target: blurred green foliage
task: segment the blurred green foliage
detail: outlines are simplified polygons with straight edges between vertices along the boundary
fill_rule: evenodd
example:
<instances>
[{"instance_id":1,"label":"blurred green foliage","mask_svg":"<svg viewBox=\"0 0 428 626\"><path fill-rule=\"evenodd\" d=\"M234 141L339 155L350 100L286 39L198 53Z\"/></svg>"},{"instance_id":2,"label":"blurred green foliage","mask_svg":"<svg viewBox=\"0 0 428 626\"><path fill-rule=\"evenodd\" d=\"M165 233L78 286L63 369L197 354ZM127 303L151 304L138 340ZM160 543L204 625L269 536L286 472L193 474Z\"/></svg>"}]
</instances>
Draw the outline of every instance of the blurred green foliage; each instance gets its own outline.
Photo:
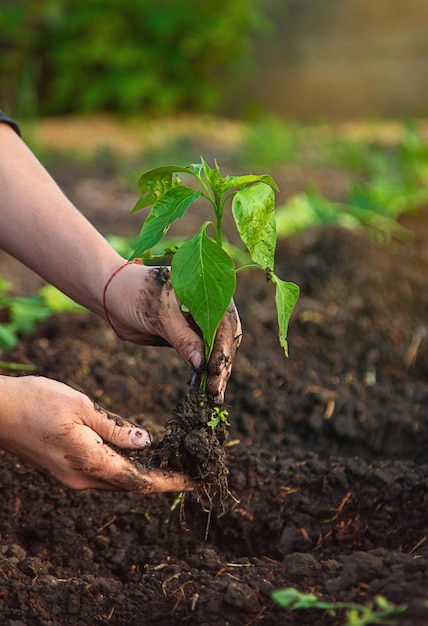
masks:
<instances>
[{"instance_id":1,"label":"blurred green foliage","mask_svg":"<svg viewBox=\"0 0 428 626\"><path fill-rule=\"evenodd\" d=\"M273 115L267 115L254 122L247 125L243 135L242 142L237 159L240 166L244 168L263 168L270 169L283 164L292 162L298 158L300 145L299 144L302 133L298 124L288 124L278 117Z\"/></svg>"},{"instance_id":2,"label":"blurred green foliage","mask_svg":"<svg viewBox=\"0 0 428 626\"><path fill-rule=\"evenodd\" d=\"M0 276L0 352L11 348L18 343L20 336L31 333L38 322L45 320L54 313L70 311L87 311L51 285L44 286L34 295L22 297L16 297L9 294L12 287L10 283Z\"/></svg>"},{"instance_id":3,"label":"blurred green foliage","mask_svg":"<svg viewBox=\"0 0 428 626\"><path fill-rule=\"evenodd\" d=\"M301 137L293 163L320 169L339 172L348 179L340 198L332 199L307 178L306 188L290 196L285 203L277 209L278 233L284 237L300 233L308 229L335 224L350 228L361 228L380 242L388 242L392 239L407 240L412 234L398 223L402 215L428 206L428 142L415 123L403 123L399 137L393 142L355 140L336 137L328 138L322 143L314 143L309 152Z\"/></svg>"},{"instance_id":4,"label":"blurred green foliage","mask_svg":"<svg viewBox=\"0 0 428 626\"><path fill-rule=\"evenodd\" d=\"M266 0L218 0L214 3L207 2L171 0L3 0L0 12L0 104L10 114L26 117L42 114L78 113L103 110L130 112L170 113L181 109L208 110L214 111L226 89L231 88L237 71L250 63L252 34L269 28L269 21L263 8Z\"/></svg>"}]
</instances>

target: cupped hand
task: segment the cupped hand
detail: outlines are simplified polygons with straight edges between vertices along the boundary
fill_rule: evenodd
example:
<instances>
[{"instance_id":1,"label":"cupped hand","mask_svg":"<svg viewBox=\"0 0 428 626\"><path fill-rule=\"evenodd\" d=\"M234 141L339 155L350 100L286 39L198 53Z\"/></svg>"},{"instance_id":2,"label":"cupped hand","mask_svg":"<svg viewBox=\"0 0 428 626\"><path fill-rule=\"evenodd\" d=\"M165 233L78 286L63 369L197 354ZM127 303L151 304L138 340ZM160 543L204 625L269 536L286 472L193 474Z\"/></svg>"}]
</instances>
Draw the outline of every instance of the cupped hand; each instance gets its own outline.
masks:
<instances>
[{"instance_id":1,"label":"cupped hand","mask_svg":"<svg viewBox=\"0 0 428 626\"><path fill-rule=\"evenodd\" d=\"M149 470L137 463L133 463L111 448L108 442L121 449L140 450L150 445L150 437L147 431L101 408L85 395L62 383L42 377L29 376L21 377L0 376L0 447L22 458L44 472L50 474L66 486L75 489L96 488L127 491L141 494L189 490L193 488L192 482L184 475L157 470Z\"/></svg>"},{"instance_id":2,"label":"cupped hand","mask_svg":"<svg viewBox=\"0 0 428 626\"><path fill-rule=\"evenodd\" d=\"M183 359L199 374L204 368L204 346L200 330L188 313L184 313L171 285L169 267L150 267L134 264L129 264L116 274L109 284L106 293L105 303L110 323L120 338L139 344L148 345L168 345L173 347ZM222 402L227 384L230 377L233 361L241 341L242 329L236 306L232 301L218 328L213 351L208 366L207 388L217 402Z\"/></svg>"}]
</instances>

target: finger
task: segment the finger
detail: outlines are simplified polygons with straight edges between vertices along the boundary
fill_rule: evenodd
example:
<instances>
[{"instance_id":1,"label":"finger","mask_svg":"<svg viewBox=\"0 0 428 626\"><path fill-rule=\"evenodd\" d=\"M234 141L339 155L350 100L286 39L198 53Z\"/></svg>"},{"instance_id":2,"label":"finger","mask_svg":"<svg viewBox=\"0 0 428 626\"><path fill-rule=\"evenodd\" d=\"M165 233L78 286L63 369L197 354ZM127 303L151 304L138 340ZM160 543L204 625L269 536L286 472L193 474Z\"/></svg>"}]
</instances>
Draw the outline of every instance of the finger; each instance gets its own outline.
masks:
<instances>
[{"instance_id":1,"label":"finger","mask_svg":"<svg viewBox=\"0 0 428 626\"><path fill-rule=\"evenodd\" d=\"M214 347L208 366L207 388L217 401L222 402L224 399L224 395L231 373L233 361L242 339L242 327L236 307L233 300L221 322L217 331Z\"/></svg>"},{"instance_id":2,"label":"finger","mask_svg":"<svg viewBox=\"0 0 428 626\"><path fill-rule=\"evenodd\" d=\"M81 419L82 423L88 426L100 436L102 440L111 443L120 448L129 449L140 449L150 446L151 442L150 434L144 429L128 421L121 418L121 417L102 408L97 404L93 402L93 410L86 413Z\"/></svg>"},{"instance_id":3,"label":"finger","mask_svg":"<svg viewBox=\"0 0 428 626\"><path fill-rule=\"evenodd\" d=\"M186 363L195 369L201 369L203 361L204 350L204 346L200 331L190 315L183 313L180 303L171 288L167 301L164 305L165 309L162 311L163 329L163 335L168 342L176 351Z\"/></svg>"},{"instance_id":4,"label":"finger","mask_svg":"<svg viewBox=\"0 0 428 626\"><path fill-rule=\"evenodd\" d=\"M108 446L97 441L97 447L91 446L91 454L89 458L83 454L70 453L65 455L69 470L66 477L62 482L73 489L96 488L114 491L126 491L141 494L187 491L193 489L194 485L191 480L181 474L157 470L149 470L139 463L134 463L123 457Z\"/></svg>"}]
</instances>

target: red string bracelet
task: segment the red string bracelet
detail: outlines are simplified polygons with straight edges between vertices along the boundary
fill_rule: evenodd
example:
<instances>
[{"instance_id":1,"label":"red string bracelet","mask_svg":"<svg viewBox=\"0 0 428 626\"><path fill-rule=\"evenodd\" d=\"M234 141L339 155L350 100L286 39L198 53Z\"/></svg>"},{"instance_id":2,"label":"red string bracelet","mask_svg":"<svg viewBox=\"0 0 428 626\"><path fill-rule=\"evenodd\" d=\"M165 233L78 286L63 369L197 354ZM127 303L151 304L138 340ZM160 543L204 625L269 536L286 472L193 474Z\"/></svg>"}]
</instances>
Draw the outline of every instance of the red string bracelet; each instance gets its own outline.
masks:
<instances>
[{"instance_id":1,"label":"red string bracelet","mask_svg":"<svg viewBox=\"0 0 428 626\"><path fill-rule=\"evenodd\" d=\"M114 327L110 316L107 309L106 302L106 296L107 290L111 282L116 275L123 269L129 265L133 264L137 264L144 265L144 263L138 258L131 261L123 264L115 270L107 281L104 287L103 294L103 307L106 319L113 330L118 337L122 339Z\"/></svg>"}]
</instances>

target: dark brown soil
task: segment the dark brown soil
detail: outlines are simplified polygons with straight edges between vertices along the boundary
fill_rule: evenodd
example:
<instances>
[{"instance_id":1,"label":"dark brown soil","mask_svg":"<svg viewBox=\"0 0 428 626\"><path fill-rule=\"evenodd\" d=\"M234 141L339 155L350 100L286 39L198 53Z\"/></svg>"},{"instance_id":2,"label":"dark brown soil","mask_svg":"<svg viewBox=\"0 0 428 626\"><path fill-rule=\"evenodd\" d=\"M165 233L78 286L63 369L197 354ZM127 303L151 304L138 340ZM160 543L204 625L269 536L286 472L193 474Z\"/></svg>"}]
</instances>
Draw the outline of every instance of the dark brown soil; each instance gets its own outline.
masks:
<instances>
[{"instance_id":1,"label":"dark brown soil","mask_svg":"<svg viewBox=\"0 0 428 626\"><path fill-rule=\"evenodd\" d=\"M222 505L229 494L227 457L225 447L228 440L227 411L209 400L206 394L192 388L177 405L171 418L166 422L162 438L158 443L154 442L147 458L149 466L168 469L184 473L195 481L195 489L192 496L198 499L207 512L213 510L215 498ZM184 499L187 494L183 494L182 519L184 526L185 522ZM224 417L220 419L220 410Z\"/></svg>"},{"instance_id":2,"label":"dark brown soil","mask_svg":"<svg viewBox=\"0 0 428 626\"><path fill-rule=\"evenodd\" d=\"M343 625L343 613L331 618L318 611L286 613L271 600L272 591L291 586L321 595L325 600L367 603L379 594L409 607L398 623L402 626L428 625L428 473L428 213L422 211L406 221L415 234L413 243L382 247L352 232L333 228L305 235L282 244L278 252L278 274L301 285L302 295L289 330L290 359L286 360L279 346L271 290L263 275L243 275L236 298L244 326L244 337L226 396L231 426L226 450L231 496L209 516L191 496L185 500L187 531L180 525L180 511L173 494L142 496L95 491L75 492L65 489L9 454L0 453L0 622L6 626L178 625ZM35 363L39 374L59 379L89 394L105 407L137 421L164 425L187 390L188 371L177 355L167 348L142 348L120 342L105 324L89 314L69 314L52 317L6 357Z\"/></svg>"}]
</instances>

